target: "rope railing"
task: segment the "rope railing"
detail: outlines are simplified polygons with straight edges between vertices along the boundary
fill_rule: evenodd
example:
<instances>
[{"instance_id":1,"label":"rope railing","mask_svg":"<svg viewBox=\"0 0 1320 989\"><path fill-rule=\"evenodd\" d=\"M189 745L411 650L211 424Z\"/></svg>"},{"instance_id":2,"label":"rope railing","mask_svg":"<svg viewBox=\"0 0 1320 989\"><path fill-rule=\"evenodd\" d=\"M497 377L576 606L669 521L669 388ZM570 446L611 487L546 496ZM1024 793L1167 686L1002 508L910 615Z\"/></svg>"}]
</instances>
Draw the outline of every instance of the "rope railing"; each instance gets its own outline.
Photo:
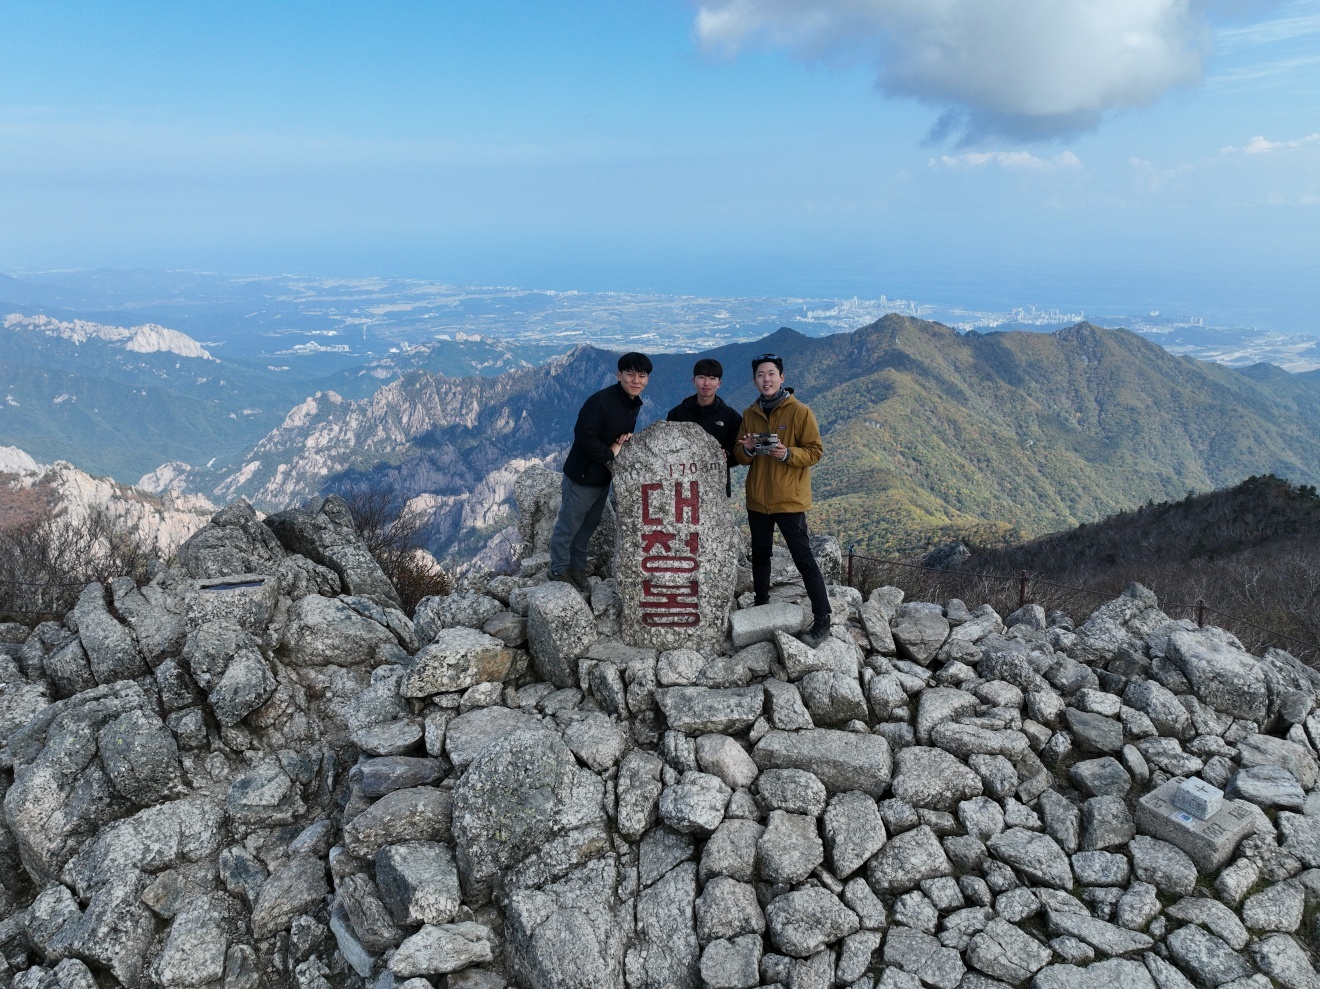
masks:
<instances>
[{"instance_id":1,"label":"rope railing","mask_svg":"<svg viewBox=\"0 0 1320 989\"><path fill-rule=\"evenodd\" d=\"M974 579L1009 581L1018 583L1018 608L1028 604L1028 587L1032 583L1090 595L1101 598L1111 598L1113 593L1031 576L1025 569L1015 575L953 570L855 553L851 543L848 550L847 573L849 586L853 586L855 578L854 560L859 560L950 576ZM1208 612L1313 650L1320 652L1320 643L1305 640L1207 605L1203 598L1198 598L1194 605L1161 601L1161 608L1166 611L1179 610L1194 612L1198 627L1205 627L1205 616Z\"/></svg>"}]
</instances>

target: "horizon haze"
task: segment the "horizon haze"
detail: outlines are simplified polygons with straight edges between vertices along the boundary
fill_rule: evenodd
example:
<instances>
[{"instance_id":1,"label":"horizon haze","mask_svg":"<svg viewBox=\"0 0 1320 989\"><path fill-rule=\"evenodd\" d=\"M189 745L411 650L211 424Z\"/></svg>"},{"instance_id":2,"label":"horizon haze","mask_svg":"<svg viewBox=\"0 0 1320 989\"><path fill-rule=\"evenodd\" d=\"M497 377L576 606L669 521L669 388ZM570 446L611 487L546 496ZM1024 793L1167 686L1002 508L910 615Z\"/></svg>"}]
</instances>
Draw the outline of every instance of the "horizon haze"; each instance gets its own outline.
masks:
<instances>
[{"instance_id":1,"label":"horizon haze","mask_svg":"<svg viewBox=\"0 0 1320 989\"><path fill-rule=\"evenodd\" d=\"M1304 1L1201 5L1179 0L1139 0L1126 4L1006 2L987 9L959 0L943 21L898 0L788 4L772 0L594 2L538 9L498 2L475 8L414 2L367 9L347 4L49 4L21 0L0 8L0 143L0 270L21 274L59 268L138 268L421 278L447 284L754 297L923 298L953 304L1120 311L1217 311L1232 323L1312 334L1320 295L1320 123L1320 15Z\"/></svg>"}]
</instances>

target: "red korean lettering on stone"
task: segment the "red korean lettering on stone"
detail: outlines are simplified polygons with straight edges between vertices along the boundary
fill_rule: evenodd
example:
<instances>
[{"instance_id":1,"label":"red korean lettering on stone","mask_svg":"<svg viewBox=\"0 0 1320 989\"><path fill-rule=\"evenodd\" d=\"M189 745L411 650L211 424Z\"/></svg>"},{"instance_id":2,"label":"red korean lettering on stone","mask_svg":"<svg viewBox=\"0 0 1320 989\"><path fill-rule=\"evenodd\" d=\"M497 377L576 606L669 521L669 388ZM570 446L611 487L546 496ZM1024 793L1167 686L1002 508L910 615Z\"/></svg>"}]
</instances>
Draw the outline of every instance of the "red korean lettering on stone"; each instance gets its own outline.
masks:
<instances>
[{"instance_id":1,"label":"red korean lettering on stone","mask_svg":"<svg viewBox=\"0 0 1320 989\"><path fill-rule=\"evenodd\" d=\"M643 580L640 608L647 609L696 606L699 583L695 580L679 585L658 584L650 578Z\"/></svg>"},{"instance_id":2,"label":"red korean lettering on stone","mask_svg":"<svg viewBox=\"0 0 1320 989\"><path fill-rule=\"evenodd\" d=\"M700 616L697 609L699 584L694 580L681 585L656 584L652 579L644 579L642 586L642 595L639 601L643 624L654 627L691 627L699 624Z\"/></svg>"},{"instance_id":3,"label":"red korean lettering on stone","mask_svg":"<svg viewBox=\"0 0 1320 989\"><path fill-rule=\"evenodd\" d=\"M642 554L649 554L658 549L665 553L670 553L672 549L672 544L675 538L675 534L659 530L654 530L642 533Z\"/></svg>"},{"instance_id":4,"label":"red korean lettering on stone","mask_svg":"<svg viewBox=\"0 0 1320 989\"><path fill-rule=\"evenodd\" d=\"M657 526L663 524L663 520L651 515L650 495L652 491L658 491L662 488L662 484L658 483L646 483L641 486L641 520L643 525Z\"/></svg>"},{"instance_id":5,"label":"red korean lettering on stone","mask_svg":"<svg viewBox=\"0 0 1320 989\"><path fill-rule=\"evenodd\" d=\"M694 480L689 482L689 493L685 496L682 491L684 481L675 481L675 517L677 522L683 522L685 511L688 516L688 522L694 525L700 524L699 509L699 494L698 481Z\"/></svg>"}]
</instances>

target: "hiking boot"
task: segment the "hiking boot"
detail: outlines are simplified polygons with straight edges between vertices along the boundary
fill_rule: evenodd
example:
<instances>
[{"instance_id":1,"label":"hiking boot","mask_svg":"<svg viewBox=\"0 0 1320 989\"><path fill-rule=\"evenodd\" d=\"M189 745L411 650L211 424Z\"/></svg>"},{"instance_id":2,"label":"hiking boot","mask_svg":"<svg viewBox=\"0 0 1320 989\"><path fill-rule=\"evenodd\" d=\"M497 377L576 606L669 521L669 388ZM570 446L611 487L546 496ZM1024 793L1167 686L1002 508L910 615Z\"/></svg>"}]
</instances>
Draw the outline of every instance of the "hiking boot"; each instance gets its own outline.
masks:
<instances>
[{"instance_id":1,"label":"hiking boot","mask_svg":"<svg viewBox=\"0 0 1320 989\"><path fill-rule=\"evenodd\" d=\"M831 621L829 615L816 617L811 627L799 636L800 641L813 649L819 646L831 635Z\"/></svg>"},{"instance_id":2,"label":"hiking boot","mask_svg":"<svg viewBox=\"0 0 1320 989\"><path fill-rule=\"evenodd\" d=\"M755 607L766 605L770 603L770 597L768 596L754 598L752 606Z\"/></svg>"},{"instance_id":3,"label":"hiking boot","mask_svg":"<svg viewBox=\"0 0 1320 989\"><path fill-rule=\"evenodd\" d=\"M550 581L569 583L581 593L586 594L590 593L590 585L586 575L583 571L572 568L557 572L551 571L547 574Z\"/></svg>"}]
</instances>

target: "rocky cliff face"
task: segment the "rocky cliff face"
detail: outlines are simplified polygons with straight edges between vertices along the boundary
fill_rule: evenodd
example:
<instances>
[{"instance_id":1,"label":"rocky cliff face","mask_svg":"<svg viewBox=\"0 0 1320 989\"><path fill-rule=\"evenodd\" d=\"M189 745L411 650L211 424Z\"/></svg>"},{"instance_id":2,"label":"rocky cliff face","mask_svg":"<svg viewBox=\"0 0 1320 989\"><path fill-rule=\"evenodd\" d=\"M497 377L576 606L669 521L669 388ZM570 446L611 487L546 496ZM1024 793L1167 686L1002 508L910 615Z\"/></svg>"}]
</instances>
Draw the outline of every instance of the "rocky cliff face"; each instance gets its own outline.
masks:
<instances>
[{"instance_id":1,"label":"rocky cliff face","mask_svg":"<svg viewBox=\"0 0 1320 989\"><path fill-rule=\"evenodd\" d=\"M453 378L416 372L383 386L372 397L351 402L332 392L317 394L293 409L282 424L263 439L240 466L217 484L214 492L224 499L243 497L269 511L300 502L320 492L359 482L383 485L430 516L429 549L447 552L462 531L496 525L505 520L512 502L512 482L528 465L551 463L563 454L573 418L584 397L613 381L613 358L602 352L581 348L541 368L520 370L489 378Z\"/></svg>"},{"instance_id":2,"label":"rocky cliff face","mask_svg":"<svg viewBox=\"0 0 1320 989\"><path fill-rule=\"evenodd\" d=\"M12 488L45 488L64 511L63 523L76 527L84 525L90 512L100 510L149 543L154 542L162 556L167 557L194 533L207 524L216 507L204 496L179 492L166 489L159 495L101 477L95 477L61 460L51 465L40 465L15 448L5 448L23 456L10 455L7 462L12 471L4 471L0 462L0 471L11 474L3 481Z\"/></svg>"},{"instance_id":3,"label":"rocky cliff face","mask_svg":"<svg viewBox=\"0 0 1320 989\"><path fill-rule=\"evenodd\" d=\"M735 609L718 650L657 652L623 645L613 580L593 576L589 595L543 579L533 544L520 575L472 579L451 597L427 599L411 620L396 610L329 503L267 527L244 503L231 504L179 549L179 564L144 587L91 585L63 624L0 628L0 762L4 767L0 965L7 983L27 989L111 987L581 987L863 987L951 989L1314 985L1312 913L1320 892L1319 677L1281 652L1251 657L1225 632L1170 620L1140 586L1103 605L1080 625L1032 606L1003 618L987 607L903 601L901 591L832 588L835 634L815 650L797 640L802 592L780 565L771 605Z\"/></svg>"}]
</instances>

